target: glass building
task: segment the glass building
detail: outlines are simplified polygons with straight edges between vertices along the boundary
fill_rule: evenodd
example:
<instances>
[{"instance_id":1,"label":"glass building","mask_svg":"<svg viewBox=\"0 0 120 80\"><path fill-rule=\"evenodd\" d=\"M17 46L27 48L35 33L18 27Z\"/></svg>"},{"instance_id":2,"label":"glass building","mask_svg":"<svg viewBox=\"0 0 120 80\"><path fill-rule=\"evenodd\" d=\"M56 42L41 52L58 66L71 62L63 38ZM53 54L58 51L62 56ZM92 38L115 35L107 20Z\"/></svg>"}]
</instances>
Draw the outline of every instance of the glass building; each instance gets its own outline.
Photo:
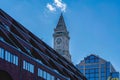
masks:
<instances>
[{"instance_id":1,"label":"glass building","mask_svg":"<svg viewBox=\"0 0 120 80\"><path fill-rule=\"evenodd\" d=\"M88 80L107 80L109 77L119 79L119 72L116 72L116 71L110 62L103 59L96 55L92 54L84 58L84 60L83 60L78 64L76 66L80 71L81 72L85 75Z\"/></svg>"},{"instance_id":2,"label":"glass building","mask_svg":"<svg viewBox=\"0 0 120 80\"><path fill-rule=\"evenodd\" d=\"M49 46L43 41L36 36L22 25L15 20L10 16L0 9L0 80L86 80L86 77L81 73L78 70L73 64L68 61L62 56ZM41 28L42 30L42 27Z\"/></svg>"}]
</instances>

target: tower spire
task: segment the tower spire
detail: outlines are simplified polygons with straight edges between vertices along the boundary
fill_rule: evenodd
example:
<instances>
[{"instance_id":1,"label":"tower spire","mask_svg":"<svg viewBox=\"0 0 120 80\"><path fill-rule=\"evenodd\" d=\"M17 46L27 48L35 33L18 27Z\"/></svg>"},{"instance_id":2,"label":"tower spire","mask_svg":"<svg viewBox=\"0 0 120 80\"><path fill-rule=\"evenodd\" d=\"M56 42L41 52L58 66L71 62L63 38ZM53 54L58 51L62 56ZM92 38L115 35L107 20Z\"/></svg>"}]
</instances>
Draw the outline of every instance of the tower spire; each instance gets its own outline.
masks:
<instances>
[{"instance_id":1,"label":"tower spire","mask_svg":"<svg viewBox=\"0 0 120 80\"><path fill-rule=\"evenodd\" d=\"M55 30L57 31L61 31L59 30L63 31L67 31L65 22L64 21L63 13L61 13L58 23Z\"/></svg>"}]
</instances>

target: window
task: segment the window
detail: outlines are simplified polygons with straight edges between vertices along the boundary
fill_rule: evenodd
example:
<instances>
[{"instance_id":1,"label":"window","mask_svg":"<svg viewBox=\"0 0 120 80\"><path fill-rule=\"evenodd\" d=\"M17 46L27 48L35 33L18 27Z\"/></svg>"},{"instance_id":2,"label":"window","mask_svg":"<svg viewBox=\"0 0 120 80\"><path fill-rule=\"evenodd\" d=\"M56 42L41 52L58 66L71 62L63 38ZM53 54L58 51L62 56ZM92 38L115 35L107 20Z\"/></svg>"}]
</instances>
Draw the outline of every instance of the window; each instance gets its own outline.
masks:
<instances>
[{"instance_id":1,"label":"window","mask_svg":"<svg viewBox=\"0 0 120 80\"><path fill-rule=\"evenodd\" d=\"M105 64L101 64L101 68L105 68Z\"/></svg>"},{"instance_id":2,"label":"window","mask_svg":"<svg viewBox=\"0 0 120 80\"><path fill-rule=\"evenodd\" d=\"M91 72L90 77L94 77L94 73L92 73Z\"/></svg>"},{"instance_id":3,"label":"window","mask_svg":"<svg viewBox=\"0 0 120 80\"><path fill-rule=\"evenodd\" d=\"M90 73L94 73L94 69L90 69Z\"/></svg>"},{"instance_id":4,"label":"window","mask_svg":"<svg viewBox=\"0 0 120 80\"><path fill-rule=\"evenodd\" d=\"M18 57L17 56L15 57L16 61L15 64L18 65Z\"/></svg>"},{"instance_id":5,"label":"window","mask_svg":"<svg viewBox=\"0 0 120 80\"><path fill-rule=\"evenodd\" d=\"M110 68L110 62L107 62L106 64L107 68Z\"/></svg>"},{"instance_id":6,"label":"window","mask_svg":"<svg viewBox=\"0 0 120 80\"><path fill-rule=\"evenodd\" d=\"M89 73L91 71L88 69L86 69L86 73Z\"/></svg>"},{"instance_id":7,"label":"window","mask_svg":"<svg viewBox=\"0 0 120 80\"><path fill-rule=\"evenodd\" d=\"M86 74L87 79L90 75L88 74Z\"/></svg>"},{"instance_id":8,"label":"window","mask_svg":"<svg viewBox=\"0 0 120 80\"><path fill-rule=\"evenodd\" d=\"M39 67L38 70L38 76L42 77L42 71Z\"/></svg>"},{"instance_id":9,"label":"window","mask_svg":"<svg viewBox=\"0 0 120 80\"><path fill-rule=\"evenodd\" d=\"M46 71L43 71L44 76L42 77L45 79L47 79L47 75Z\"/></svg>"},{"instance_id":10,"label":"window","mask_svg":"<svg viewBox=\"0 0 120 80\"><path fill-rule=\"evenodd\" d=\"M84 68L84 66L80 66L80 68Z\"/></svg>"},{"instance_id":11,"label":"window","mask_svg":"<svg viewBox=\"0 0 120 80\"><path fill-rule=\"evenodd\" d=\"M105 68L101 68L101 72L105 72Z\"/></svg>"},{"instance_id":12,"label":"window","mask_svg":"<svg viewBox=\"0 0 120 80\"><path fill-rule=\"evenodd\" d=\"M99 77L99 74L97 73L95 73L95 77Z\"/></svg>"},{"instance_id":13,"label":"window","mask_svg":"<svg viewBox=\"0 0 120 80\"><path fill-rule=\"evenodd\" d=\"M101 73L101 77L103 77L107 75L105 73Z\"/></svg>"},{"instance_id":14,"label":"window","mask_svg":"<svg viewBox=\"0 0 120 80\"><path fill-rule=\"evenodd\" d=\"M0 48L0 58L4 59L4 49Z\"/></svg>"},{"instance_id":15,"label":"window","mask_svg":"<svg viewBox=\"0 0 120 80\"><path fill-rule=\"evenodd\" d=\"M5 52L5 60L9 62L10 62L10 52L6 51Z\"/></svg>"},{"instance_id":16,"label":"window","mask_svg":"<svg viewBox=\"0 0 120 80\"><path fill-rule=\"evenodd\" d=\"M16 62L16 58L17 57L13 56L13 61L14 65Z\"/></svg>"},{"instance_id":17,"label":"window","mask_svg":"<svg viewBox=\"0 0 120 80\"><path fill-rule=\"evenodd\" d=\"M106 80L105 77L101 77L101 80Z\"/></svg>"},{"instance_id":18,"label":"window","mask_svg":"<svg viewBox=\"0 0 120 80\"><path fill-rule=\"evenodd\" d=\"M27 62L23 61L23 69L26 69L26 63Z\"/></svg>"},{"instance_id":19,"label":"window","mask_svg":"<svg viewBox=\"0 0 120 80\"><path fill-rule=\"evenodd\" d=\"M51 80L54 80L54 76L51 76Z\"/></svg>"},{"instance_id":20,"label":"window","mask_svg":"<svg viewBox=\"0 0 120 80\"><path fill-rule=\"evenodd\" d=\"M51 80L51 76L48 72L47 75L47 80Z\"/></svg>"},{"instance_id":21,"label":"window","mask_svg":"<svg viewBox=\"0 0 120 80\"><path fill-rule=\"evenodd\" d=\"M24 69L32 73L34 73L34 65L28 62L27 63L24 59L23 64L23 69Z\"/></svg>"},{"instance_id":22,"label":"window","mask_svg":"<svg viewBox=\"0 0 120 80\"><path fill-rule=\"evenodd\" d=\"M34 72L34 65L31 65L30 68L30 70L33 74Z\"/></svg>"}]
</instances>

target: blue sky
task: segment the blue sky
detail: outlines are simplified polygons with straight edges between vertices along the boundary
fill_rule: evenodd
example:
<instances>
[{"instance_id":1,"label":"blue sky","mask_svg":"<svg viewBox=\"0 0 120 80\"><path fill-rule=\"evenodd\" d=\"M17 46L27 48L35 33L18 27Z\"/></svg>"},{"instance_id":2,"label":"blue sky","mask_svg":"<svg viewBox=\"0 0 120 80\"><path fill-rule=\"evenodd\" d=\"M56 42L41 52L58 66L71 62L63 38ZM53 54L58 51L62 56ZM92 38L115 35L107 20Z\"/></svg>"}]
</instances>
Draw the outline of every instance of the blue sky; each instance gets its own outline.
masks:
<instances>
[{"instance_id":1,"label":"blue sky","mask_svg":"<svg viewBox=\"0 0 120 80\"><path fill-rule=\"evenodd\" d=\"M94 54L98 55L106 60L111 62L116 69L116 70L120 72L120 63L119 65L120 57L120 0L0 0L0 8L6 12L16 20L26 27L28 29L45 42L52 47L53 45L53 38L52 33L53 35L53 30L56 26L60 15L62 10L64 16L68 31L70 32L70 38L71 36L70 43L70 52L72 56L72 60L74 64L77 64L87 56L90 54Z\"/></svg>"}]
</instances>

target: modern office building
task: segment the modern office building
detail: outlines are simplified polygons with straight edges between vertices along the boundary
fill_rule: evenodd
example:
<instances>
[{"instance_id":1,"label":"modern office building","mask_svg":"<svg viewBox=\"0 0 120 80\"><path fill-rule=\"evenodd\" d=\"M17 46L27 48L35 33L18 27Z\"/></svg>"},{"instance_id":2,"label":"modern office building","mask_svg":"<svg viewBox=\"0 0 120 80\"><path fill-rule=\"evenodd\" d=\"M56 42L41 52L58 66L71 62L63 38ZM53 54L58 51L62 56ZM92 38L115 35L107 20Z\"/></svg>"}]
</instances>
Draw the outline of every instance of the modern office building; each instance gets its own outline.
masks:
<instances>
[{"instance_id":1,"label":"modern office building","mask_svg":"<svg viewBox=\"0 0 120 80\"><path fill-rule=\"evenodd\" d=\"M103 59L96 55L92 54L84 58L84 60L83 60L78 64L76 66L86 77L88 80L108 80L110 78L112 80L112 78L118 80L119 78L119 72L116 72L115 68L113 66L110 62Z\"/></svg>"},{"instance_id":2,"label":"modern office building","mask_svg":"<svg viewBox=\"0 0 120 80\"><path fill-rule=\"evenodd\" d=\"M54 43L54 49L61 55L65 58L70 62L71 62L71 57L69 49L69 39L70 41L69 32L67 30L66 23L65 25L64 19L62 13L59 19L58 23L55 29L54 28L54 32L53 36L54 40L53 45Z\"/></svg>"},{"instance_id":3,"label":"modern office building","mask_svg":"<svg viewBox=\"0 0 120 80\"><path fill-rule=\"evenodd\" d=\"M71 63L64 58L64 57L59 54L40 39L37 37L23 26L7 14L2 10L0 8L0 80L86 80L85 76L83 76L83 74L79 72L77 68Z\"/></svg>"}]
</instances>

